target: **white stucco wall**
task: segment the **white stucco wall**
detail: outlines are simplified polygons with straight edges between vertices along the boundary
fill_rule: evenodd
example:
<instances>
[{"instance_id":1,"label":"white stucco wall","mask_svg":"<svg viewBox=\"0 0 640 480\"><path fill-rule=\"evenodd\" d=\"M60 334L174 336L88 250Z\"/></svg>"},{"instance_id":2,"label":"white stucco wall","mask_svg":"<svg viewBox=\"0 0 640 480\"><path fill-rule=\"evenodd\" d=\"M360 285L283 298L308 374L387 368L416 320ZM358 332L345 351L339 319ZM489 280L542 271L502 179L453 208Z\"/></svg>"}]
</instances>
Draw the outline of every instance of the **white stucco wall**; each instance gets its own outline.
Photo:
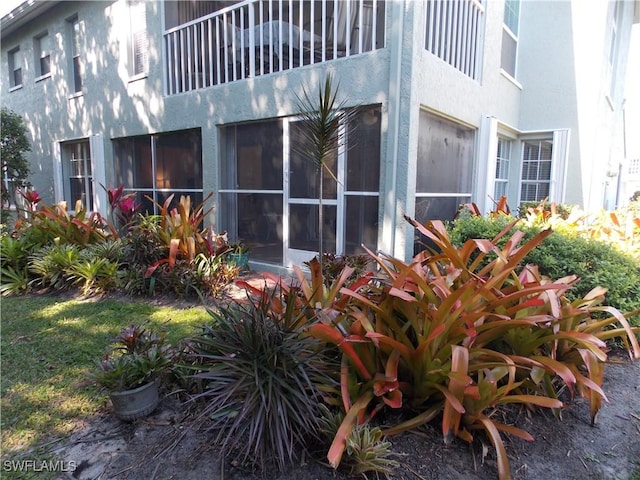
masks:
<instances>
[{"instance_id":1,"label":"white stucco wall","mask_svg":"<svg viewBox=\"0 0 640 480\"><path fill-rule=\"evenodd\" d=\"M32 136L32 182L46 200L53 200L53 144L102 134L107 184L113 179L113 138L201 127L202 133L204 194L218 190L219 125L295 114L295 95L304 88L315 90L328 71L340 82L340 92L350 105L382 104L380 235L379 249L406 259L412 252L412 232L401 215L414 213L419 111L425 108L476 129L478 147L485 118L493 118L516 131L570 129L569 171L565 202L599 207L604 202L606 173L611 163L615 166L622 95L606 98L601 65L606 53L606 2L591 0L586 8L583 0L522 2L519 58L515 82L500 72L503 2L495 0L485 2L481 76L475 81L425 50L425 2L392 0L386 3L386 48L357 56L167 97L163 93L162 37L163 27L162 2L148 1L149 67L148 76L130 82L128 59L129 22L127 1L64 2L2 40L2 80L8 78L7 51L19 44L24 54L23 88L9 92L7 82L1 82L2 104L25 116ZM85 65L83 95L70 97L67 19L76 13L80 21L83 58ZM47 28L52 40L51 77L34 82L33 37ZM486 169L481 152L476 152L475 174L479 179ZM631 24L627 21L620 33L621 45L627 43ZM474 201L487 193L475 184ZM623 1L629 19L634 3ZM518 171L512 181L517 185Z\"/></svg>"}]
</instances>

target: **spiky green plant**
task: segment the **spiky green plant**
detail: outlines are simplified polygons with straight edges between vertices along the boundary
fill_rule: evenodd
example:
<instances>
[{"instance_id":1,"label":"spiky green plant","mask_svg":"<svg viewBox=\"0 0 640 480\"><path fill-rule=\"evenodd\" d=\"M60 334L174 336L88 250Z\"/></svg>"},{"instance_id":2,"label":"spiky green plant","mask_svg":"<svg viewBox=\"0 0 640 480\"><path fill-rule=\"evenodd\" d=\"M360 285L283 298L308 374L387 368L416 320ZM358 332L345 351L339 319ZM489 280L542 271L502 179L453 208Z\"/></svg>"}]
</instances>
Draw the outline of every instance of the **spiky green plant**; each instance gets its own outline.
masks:
<instances>
[{"instance_id":1,"label":"spiky green plant","mask_svg":"<svg viewBox=\"0 0 640 480\"><path fill-rule=\"evenodd\" d=\"M297 106L300 111L300 116L305 125L301 132L305 140L299 145L293 145L294 150L305 158L314 163L320 173L318 177L319 181L318 196L319 213L318 217L319 253L320 262L324 261L323 235L324 231L323 208L324 178L324 172L328 173L334 182L339 182L329 165L329 160L337 154L338 147L345 144L345 125L354 114L354 110L346 108L347 100L338 101L339 84L335 85L331 75L326 75L324 85L319 86L316 96L304 89L301 96L297 97Z\"/></svg>"},{"instance_id":2,"label":"spiky green plant","mask_svg":"<svg viewBox=\"0 0 640 480\"><path fill-rule=\"evenodd\" d=\"M118 263L110 261L106 258L98 257L92 257L84 260L80 260L76 263L70 266L67 270L69 280L81 287L82 295L86 296L93 293L104 293L117 287L118 283Z\"/></svg>"},{"instance_id":3,"label":"spiky green plant","mask_svg":"<svg viewBox=\"0 0 640 480\"><path fill-rule=\"evenodd\" d=\"M341 468L345 469L351 476L360 476L367 478L367 473L373 473L378 477L379 473L387 477L398 467L399 463L393 458L397 455L391 451L392 444L384 436L380 427L365 424L356 426L350 433L346 443L345 453L341 463ZM321 436L330 443L335 436L344 418L344 413L338 410L331 410L322 404L321 409Z\"/></svg>"},{"instance_id":4,"label":"spiky green plant","mask_svg":"<svg viewBox=\"0 0 640 480\"><path fill-rule=\"evenodd\" d=\"M320 378L327 384L326 374L327 362L319 355L317 342L301 333L307 320L296 311L296 301L278 291L250 298L246 303L235 302L209 311L213 321L191 340L193 378L202 385L202 393L194 397L204 403L202 418L206 426L216 432L216 440L225 456L232 456L240 462L264 469L271 465L281 470L296 460L317 435L319 424L319 410L320 394L315 382ZM274 309L274 305L284 305L282 310Z\"/></svg>"},{"instance_id":5,"label":"spiky green plant","mask_svg":"<svg viewBox=\"0 0 640 480\"><path fill-rule=\"evenodd\" d=\"M80 250L76 245L64 243L41 248L32 254L29 260L29 270L35 277L32 283L42 287L52 287L57 290L61 290L70 287L72 283L69 277L69 269L80 261Z\"/></svg>"},{"instance_id":6,"label":"spiky green plant","mask_svg":"<svg viewBox=\"0 0 640 480\"><path fill-rule=\"evenodd\" d=\"M3 266L0 270L0 294L4 296L20 294L26 292L29 287L29 276L26 268L15 268L11 266Z\"/></svg>"}]
</instances>

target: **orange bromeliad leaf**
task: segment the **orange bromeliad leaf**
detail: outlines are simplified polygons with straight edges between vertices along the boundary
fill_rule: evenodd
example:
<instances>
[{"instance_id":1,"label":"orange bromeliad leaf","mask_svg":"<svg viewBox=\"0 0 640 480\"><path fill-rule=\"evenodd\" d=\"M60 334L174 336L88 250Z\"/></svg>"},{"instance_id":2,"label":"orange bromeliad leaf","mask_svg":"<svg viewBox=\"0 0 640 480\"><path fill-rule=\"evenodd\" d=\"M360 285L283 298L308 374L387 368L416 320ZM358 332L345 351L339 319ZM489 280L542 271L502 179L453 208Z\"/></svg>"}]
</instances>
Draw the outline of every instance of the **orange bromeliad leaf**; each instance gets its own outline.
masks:
<instances>
[{"instance_id":1,"label":"orange bromeliad leaf","mask_svg":"<svg viewBox=\"0 0 640 480\"><path fill-rule=\"evenodd\" d=\"M453 397L461 407L464 396L465 389L472 383L472 379L467 375L469 363L469 352L467 348L456 345L452 345L451 373L449 375L448 394L444 394L446 398L444 406L442 425L443 436L447 444L451 442L458 432L462 413L464 413L464 408L461 409L451 401Z\"/></svg>"},{"instance_id":2,"label":"orange bromeliad leaf","mask_svg":"<svg viewBox=\"0 0 640 480\"><path fill-rule=\"evenodd\" d=\"M340 348L350 359L359 372L365 379L369 380L372 378L370 373L367 369L354 348L340 332L334 328L330 326L322 324L314 324L309 330L311 334L317 338L334 344Z\"/></svg>"},{"instance_id":3,"label":"orange bromeliad leaf","mask_svg":"<svg viewBox=\"0 0 640 480\"><path fill-rule=\"evenodd\" d=\"M346 447L346 441L355 425L360 412L366 409L373 397L373 391L367 390L352 406L346 414L344 419L339 428L327 454L327 458L331 466L335 469L339 466L342 456Z\"/></svg>"}]
</instances>

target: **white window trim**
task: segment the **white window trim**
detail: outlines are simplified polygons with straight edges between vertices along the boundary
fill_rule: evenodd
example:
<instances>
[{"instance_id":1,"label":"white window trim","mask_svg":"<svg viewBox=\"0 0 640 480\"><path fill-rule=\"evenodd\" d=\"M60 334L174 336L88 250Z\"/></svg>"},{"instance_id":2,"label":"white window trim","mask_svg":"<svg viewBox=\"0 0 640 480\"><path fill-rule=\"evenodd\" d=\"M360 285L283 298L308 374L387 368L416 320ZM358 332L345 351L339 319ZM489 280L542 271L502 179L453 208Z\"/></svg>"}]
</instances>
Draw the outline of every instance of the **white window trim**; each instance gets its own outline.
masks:
<instances>
[{"instance_id":1,"label":"white window trim","mask_svg":"<svg viewBox=\"0 0 640 480\"><path fill-rule=\"evenodd\" d=\"M486 116L482 119L479 131L478 153L474 196L476 203L484 214L493 210L494 205L490 198L495 190L495 163L497 152L498 134L514 142L512 146L509 179L511 192L517 187L517 204L521 204L522 162L522 142L529 140L551 139L553 145L552 149L551 170L549 188L549 201L560 203L565 203L570 137L570 129L566 129L531 131L520 131L490 116ZM517 185L514 186L517 178Z\"/></svg>"},{"instance_id":2,"label":"white window trim","mask_svg":"<svg viewBox=\"0 0 640 480\"><path fill-rule=\"evenodd\" d=\"M565 203L566 186L568 166L568 157L570 141L570 129L561 129L553 131L553 137L552 166L551 179L549 196L550 200L559 203Z\"/></svg>"},{"instance_id":3,"label":"white window trim","mask_svg":"<svg viewBox=\"0 0 640 480\"><path fill-rule=\"evenodd\" d=\"M106 180L105 152L104 138L102 134L94 134L89 137L91 155L93 190L93 209L106 217L109 208L106 189L107 185Z\"/></svg>"},{"instance_id":4,"label":"white window trim","mask_svg":"<svg viewBox=\"0 0 640 480\"><path fill-rule=\"evenodd\" d=\"M64 145L70 143L84 141L89 141L89 146L91 153L91 163L93 190L92 205L93 203L93 211L96 211L105 217L108 213L108 208L107 193L104 187L106 187L106 168L104 158L104 136L101 134L95 134L85 137L60 141L54 141L52 145L53 176L54 190L54 198L56 203L64 201L64 185L65 179L63 175L63 153ZM72 210L74 205L67 205L68 209Z\"/></svg>"},{"instance_id":5,"label":"white window trim","mask_svg":"<svg viewBox=\"0 0 640 480\"><path fill-rule=\"evenodd\" d=\"M515 42L515 55L514 74L512 75L502 68L502 64L500 70L501 74L506 77L519 87L518 88L522 89L521 85L516 79L517 74L518 70L519 34L514 33L508 25L504 21L504 14L503 12L502 25L503 29ZM521 4L520 0L518 0L518 8L517 29L520 33L521 9Z\"/></svg>"},{"instance_id":6,"label":"white window trim","mask_svg":"<svg viewBox=\"0 0 640 480\"><path fill-rule=\"evenodd\" d=\"M145 1L141 0L129 0L128 5L130 20L129 45L128 44L129 56L129 82L136 81L148 77L149 65L149 34L147 22L147 6ZM135 42L135 33L137 32L135 23L138 15L144 15L144 29L146 33L146 40L147 44L145 53L146 59L141 72L135 74L135 55L136 51ZM137 10L143 10L140 12Z\"/></svg>"}]
</instances>

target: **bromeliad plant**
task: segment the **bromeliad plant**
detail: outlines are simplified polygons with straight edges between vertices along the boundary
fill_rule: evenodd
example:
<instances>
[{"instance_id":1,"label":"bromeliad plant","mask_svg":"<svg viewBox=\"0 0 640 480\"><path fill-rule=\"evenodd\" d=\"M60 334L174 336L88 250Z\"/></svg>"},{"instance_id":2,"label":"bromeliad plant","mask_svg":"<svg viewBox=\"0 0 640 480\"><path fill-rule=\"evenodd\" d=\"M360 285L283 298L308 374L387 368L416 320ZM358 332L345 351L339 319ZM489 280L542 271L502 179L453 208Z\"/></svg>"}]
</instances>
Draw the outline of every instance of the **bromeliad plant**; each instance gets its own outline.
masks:
<instances>
[{"instance_id":1,"label":"bromeliad plant","mask_svg":"<svg viewBox=\"0 0 640 480\"><path fill-rule=\"evenodd\" d=\"M190 196L181 196L175 208L170 208L174 195L170 195L162 205L155 202L159 210L158 221L158 227L155 232L160 240L161 245L165 247L167 252L165 256L148 267L145 276L151 276L159 266L167 264L170 269L175 265L176 261L180 259L192 262L199 253L204 253L210 256L221 254L221 247L226 252L229 248L225 245L213 244L208 237L209 229L202 229L202 224L211 209L205 211L205 203L212 196L211 192L200 204L192 208ZM152 201L151 197L146 197Z\"/></svg>"},{"instance_id":2,"label":"bromeliad plant","mask_svg":"<svg viewBox=\"0 0 640 480\"><path fill-rule=\"evenodd\" d=\"M523 234L510 224L493 240L469 240L460 248L452 246L443 223L436 221L421 225L407 218L410 223L435 246L435 251L419 253L410 264L370 252L380 270L373 280L341 287L339 300L318 304L317 317L320 321L309 328L310 334L338 347L342 355L341 396L345 417L328 452L328 460L335 468L339 465L351 431L356 425L364 423L383 408L402 409L410 414L410 419L384 429L386 436L417 427L441 417L443 437L448 443L456 437L471 441L476 430L484 431L497 450L499 478L510 478L509 464L500 433L506 433L533 440L527 432L499 422L488 415L488 410L504 404L515 403L551 408L558 412L562 404L558 397L563 386L590 399L592 422L605 395L601 388L606 350L605 339L622 337L634 358L640 358L640 349L635 335L640 330L631 328L625 318L612 308L596 306L603 296L601 290L580 301L569 303L563 295L576 278L565 278L554 281L540 277L534 267L521 264L523 258L551 233L545 230L521 245ZM603 320L593 320L591 314L596 310L608 312L611 316ZM500 237L509 236L503 248L496 246ZM492 261L484 261L488 253L495 255Z\"/></svg>"},{"instance_id":3,"label":"bromeliad plant","mask_svg":"<svg viewBox=\"0 0 640 480\"><path fill-rule=\"evenodd\" d=\"M38 209L28 212L28 218L19 220L16 230L22 235L28 235L33 242L43 246L55 243L66 243L79 246L83 246L104 241L110 238L117 238L117 233L114 228L109 225L97 211L89 213L81 201L76 202L74 213L68 211L66 202L62 201L55 205L40 204Z\"/></svg>"},{"instance_id":4,"label":"bromeliad plant","mask_svg":"<svg viewBox=\"0 0 640 480\"><path fill-rule=\"evenodd\" d=\"M176 355L175 351L166 341L167 337L165 332L157 333L150 330L144 325L136 324L123 328L115 338L112 345L98 365L95 371L90 374L90 379L97 385L112 392L116 392L134 389L158 378L169 370Z\"/></svg>"}]
</instances>

